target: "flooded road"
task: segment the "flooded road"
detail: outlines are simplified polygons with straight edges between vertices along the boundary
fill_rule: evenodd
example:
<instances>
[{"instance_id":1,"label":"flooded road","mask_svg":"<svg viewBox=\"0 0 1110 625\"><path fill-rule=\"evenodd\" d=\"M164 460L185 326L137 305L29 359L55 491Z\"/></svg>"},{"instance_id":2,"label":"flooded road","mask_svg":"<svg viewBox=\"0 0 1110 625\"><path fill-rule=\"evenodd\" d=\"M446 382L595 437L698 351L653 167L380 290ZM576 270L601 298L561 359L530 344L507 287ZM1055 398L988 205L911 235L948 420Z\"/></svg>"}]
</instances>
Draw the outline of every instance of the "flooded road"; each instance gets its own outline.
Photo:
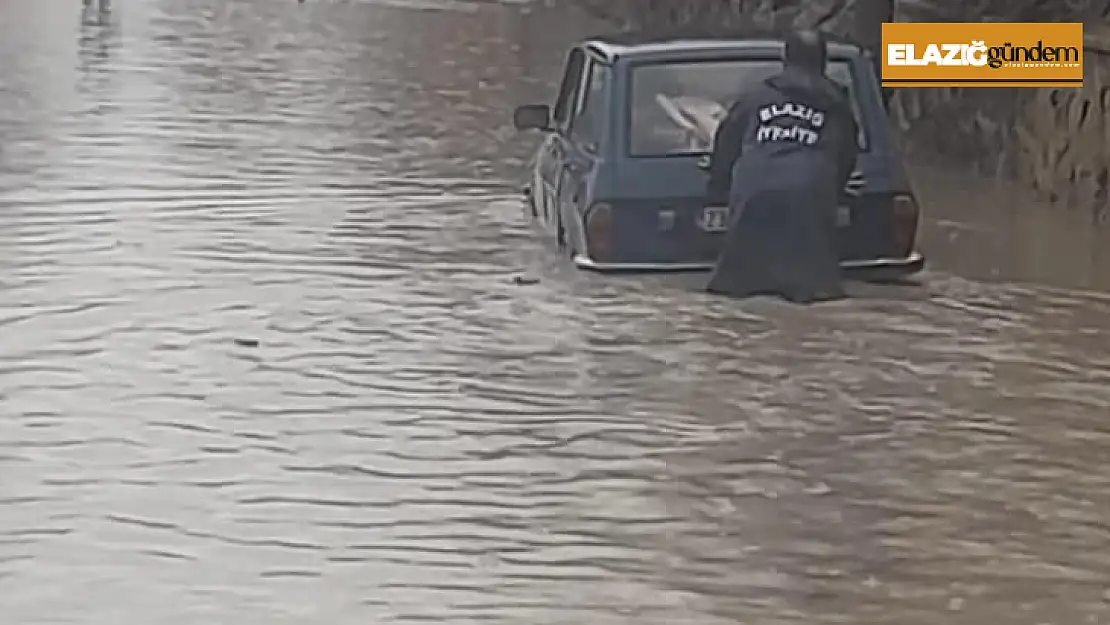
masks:
<instances>
[{"instance_id":1,"label":"flooded road","mask_svg":"<svg viewBox=\"0 0 1110 625\"><path fill-rule=\"evenodd\" d=\"M526 148L507 125L511 106L535 97L562 57L555 15L490 3L312 3L265 0L116 0L114 15L80 17L75 0L0 3L0 329L0 612L10 624L370 624L374 623L983 625L1110 624L1110 297L968 280L935 271L920 286L865 290L855 300L806 310L770 301L726 302L659 280L617 280L577 274L540 247L523 223L515 189ZM537 275L538 285L513 284L518 271Z\"/></svg>"}]
</instances>

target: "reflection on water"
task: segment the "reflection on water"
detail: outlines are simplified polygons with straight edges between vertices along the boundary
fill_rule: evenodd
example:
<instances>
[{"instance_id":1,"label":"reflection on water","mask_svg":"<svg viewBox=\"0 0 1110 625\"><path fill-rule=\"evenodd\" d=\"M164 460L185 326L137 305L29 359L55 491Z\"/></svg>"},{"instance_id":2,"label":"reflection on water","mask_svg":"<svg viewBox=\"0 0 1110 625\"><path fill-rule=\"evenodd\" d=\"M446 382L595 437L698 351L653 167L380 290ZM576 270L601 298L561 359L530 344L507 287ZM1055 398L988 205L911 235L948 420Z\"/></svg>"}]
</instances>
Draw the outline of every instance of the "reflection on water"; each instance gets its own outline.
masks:
<instances>
[{"instance_id":1,"label":"reflection on water","mask_svg":"<svg viewBox=\"0 0 1110 625\"><path fill-rule=\"evenodd\" d=\"M516 187L528 144L511 138L510 107L548 92L568 38L584 26L566 13L489 3L400 4L190 0L120 3L106 19L79 19L72 2L42 0L1 11L0 277L3 342L0 365L0 610L11 623L665 623L1040 624L1103 623L1110 619L1110 515L1108 298L1057 290L971 282L937 272L919 288L862 289L855 300L806 310L770 301L724 302L663 279L614 280L576 274L542 248L522 222ZM541 276L537 285L517 286L509 277L522 269Z\"/></svg>"},{"instance_id":2,"label":"reflection on water","mask_svg":"<svg viewBox=\"0 0 1110 625\"><path fill-rule=\"evenodd\" d=\"M1037 201L1030 192L1008 181L984 181L936 164L931 158L913 158L917 189L925 199L932 218L923 232L925 243L942 262L942 268L979 279L1035 282L1073 288L1110 291L1110 232L1097 216L1082 209Z\"/></svg>"}]
</instances>

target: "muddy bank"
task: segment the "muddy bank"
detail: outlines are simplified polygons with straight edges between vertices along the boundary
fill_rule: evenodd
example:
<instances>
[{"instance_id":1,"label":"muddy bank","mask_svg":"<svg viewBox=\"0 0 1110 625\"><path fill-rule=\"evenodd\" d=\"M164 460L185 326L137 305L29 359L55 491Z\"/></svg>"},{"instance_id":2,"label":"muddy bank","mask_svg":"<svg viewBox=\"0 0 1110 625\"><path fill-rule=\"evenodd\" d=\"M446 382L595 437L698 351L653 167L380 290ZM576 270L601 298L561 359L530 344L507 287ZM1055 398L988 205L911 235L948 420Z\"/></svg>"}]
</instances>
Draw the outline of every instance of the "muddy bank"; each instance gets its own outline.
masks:
<instances>
[{"instance_id":1,"label":"muddy bank","mask_svg":"<svg viewBox=\"0 0 1110 625\"><path fill-rule=\"evenodd\" d=\"M1090 36L1086 53L1087 81L1082 89L977 89L941 88L897 90L892 102L892 114L911 148L932 153L959 170L972 169L988 190L997 181L1014 181L1028 194L1027 201L1081 213L1094 228L1106 221L1110 151L1110 36ZM818 0L811 2L775 0L570 0L621 27L755 25L780 27L817 25L840 34L854 34L867 43L876 38L875 24L887 18L880 3L851 0ZM975 2L950 3L899 2L893 19L900 21L955 21L991 18L1012 21L1099 21L1110 12L1110 3L1104 0L1061 3L982 0Z\"/></svg>"},{"instance_id":2,"label":"muddy bank","mask_svg":"<svg viewBox=\"0 0 1110 625\"><path fill-rule=\"evenodd\" d=\"M1078 214L1067 218L1085 220L1088 227L1100 227L1106 222L1110 155L1110 35L1105 28L1089 28L1085 52L1085 82L1083 88L1001 88L995 89L969 88L898 89L892 101L892 118L901 127L908 146L930 152L957 169L970 168L984 183L1013 182L1029 196L1024 199ZM1005 5L985 1L980 14L1007 20L1058 21L1104 18L1108 2L1088 3L1070 10L1058 6L1051 15L1036 3L1023 10L1018 4L1008 12ZM908 21L937 21L970 19L954 10L944 11L921 3L901 9L897 19Z\"/></svg>"}]
</instances>

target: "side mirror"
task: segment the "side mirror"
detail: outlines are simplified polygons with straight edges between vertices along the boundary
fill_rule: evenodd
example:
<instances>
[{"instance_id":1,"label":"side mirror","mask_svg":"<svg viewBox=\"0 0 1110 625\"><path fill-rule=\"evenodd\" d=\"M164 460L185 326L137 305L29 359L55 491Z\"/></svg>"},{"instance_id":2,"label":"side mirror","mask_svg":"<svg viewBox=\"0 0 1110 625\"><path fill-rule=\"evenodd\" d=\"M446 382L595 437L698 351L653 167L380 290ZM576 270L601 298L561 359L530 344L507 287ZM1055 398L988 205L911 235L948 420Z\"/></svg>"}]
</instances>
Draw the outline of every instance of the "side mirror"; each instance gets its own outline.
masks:
<instances>
[{"instance_id":1,"label":"side mirror","mask_svg":"<svg viewBox=\"0 0 1110 625\"><path fill-rule=\"evenodd\" d=\"M514 127L518 130L538 130L545 131L550 129L551 117L550 107L546 105L524 105L516 108L513 118Z\"/></svg>"}]
</instances>

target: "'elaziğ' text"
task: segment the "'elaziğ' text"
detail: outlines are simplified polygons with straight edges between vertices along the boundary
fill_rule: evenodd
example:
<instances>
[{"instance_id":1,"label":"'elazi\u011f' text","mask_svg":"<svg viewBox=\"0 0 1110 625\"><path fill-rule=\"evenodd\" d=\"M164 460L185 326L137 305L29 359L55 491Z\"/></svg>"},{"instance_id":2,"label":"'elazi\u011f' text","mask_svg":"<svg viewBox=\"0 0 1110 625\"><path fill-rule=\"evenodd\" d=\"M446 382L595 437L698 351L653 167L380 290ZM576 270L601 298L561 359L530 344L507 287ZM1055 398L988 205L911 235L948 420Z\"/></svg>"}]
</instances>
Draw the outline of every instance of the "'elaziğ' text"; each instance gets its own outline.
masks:
<instances>
[{"instance_id":1,"label":"'elazi\u011f' text","mask_svg":"<svg viewBox=\"0 0 1110 625\"><path fill-rule=\"evenodd\" d=\"M821 132L826 116L824 112L800 103L789 102L762 107L759 111L760 126L755 137L758 143L776 142L794 142L806 145L814 145L819 141ZM780 125L773 122L786 118L791 122L790 125Z\"/></svg>"}]
</instances>

